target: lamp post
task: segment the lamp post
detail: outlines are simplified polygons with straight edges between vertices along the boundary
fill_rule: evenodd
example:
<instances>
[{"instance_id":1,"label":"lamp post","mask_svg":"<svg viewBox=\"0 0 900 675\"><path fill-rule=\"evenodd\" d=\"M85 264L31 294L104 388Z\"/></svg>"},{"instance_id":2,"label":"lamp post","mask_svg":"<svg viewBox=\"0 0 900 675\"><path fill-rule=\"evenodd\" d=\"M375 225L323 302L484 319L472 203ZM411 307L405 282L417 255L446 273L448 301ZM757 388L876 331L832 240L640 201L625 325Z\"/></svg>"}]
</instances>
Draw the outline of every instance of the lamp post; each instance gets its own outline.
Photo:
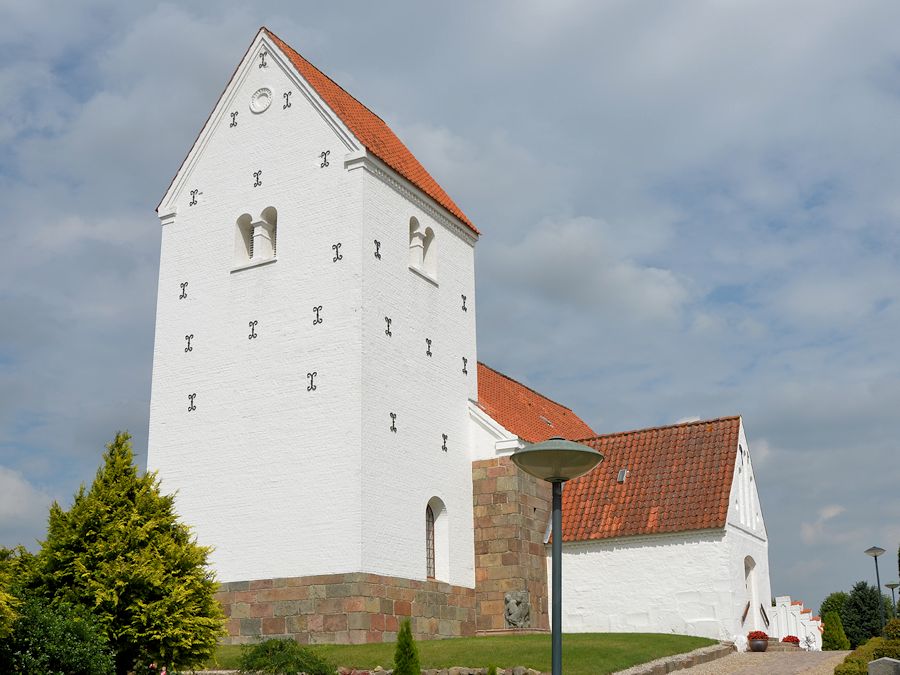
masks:
<instances>
[{"instance_id":1,"label":"lamp post","mask_svg":"<svg viewBox=\"0 0 900 675\"><path fill-rule=\"evenodd\" d=\"M564 482L587 473L603 460L603 455L594 449L558 437L554 437L541 443L530 445L515 452L510 458L521 469L532 476L550 482L552 486L552 614L551 620L552 646L552 675L562 675L562 632L561 628L562 588L561 556L562 550L562 491Z\"/></svg>"},{"instance_id":2,"label":"lamp post","mask_svg":"<svg viewBox=\"0 0 900 675\"><path fill-rule=\"evenodd\" d=\"M874 558L876 571L876 586L878 590L880 623L882 631L884 630L885 622L884 609L881 588L879 571L877 559L881 555L886 551L878 546L873 546L865 551L866 554Z\"/></svg>"},{"instance_id":3,"label":"lamp post","mask_svg":"<svg viewBox=\"0 0 900 675\"><path fill-rule=\"evenodd\" d=\"M885 587L891 589L892 605L892 613L895 618L897 615L897 607L895 595L895 590L900 584L900 583L896 582L885 583Z\"/></svg>"}]
</instances>

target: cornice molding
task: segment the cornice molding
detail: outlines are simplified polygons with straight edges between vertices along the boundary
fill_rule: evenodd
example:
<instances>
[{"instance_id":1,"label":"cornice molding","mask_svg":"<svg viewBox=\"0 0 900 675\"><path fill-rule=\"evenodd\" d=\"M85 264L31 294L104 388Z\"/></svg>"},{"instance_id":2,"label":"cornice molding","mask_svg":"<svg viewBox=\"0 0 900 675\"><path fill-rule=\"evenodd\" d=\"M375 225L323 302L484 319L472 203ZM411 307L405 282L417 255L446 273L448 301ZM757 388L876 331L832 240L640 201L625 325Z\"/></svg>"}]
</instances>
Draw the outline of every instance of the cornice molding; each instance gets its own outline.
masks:
<instances>
[{"instance_id":1,"label":"cornice molding","mask_svg":"<svg viewBox=\"0 0 900 675\"><path fill-rule=\"evenodd\" d=\"M344 166L347 171L362 169L376 177L389 187L440 223L468 244L474 247L478 237L465 225L452 216L441 206L408 181L390 168L374 155L364 149L347 153L344 159Z\"/></svg>"}]
</instances>

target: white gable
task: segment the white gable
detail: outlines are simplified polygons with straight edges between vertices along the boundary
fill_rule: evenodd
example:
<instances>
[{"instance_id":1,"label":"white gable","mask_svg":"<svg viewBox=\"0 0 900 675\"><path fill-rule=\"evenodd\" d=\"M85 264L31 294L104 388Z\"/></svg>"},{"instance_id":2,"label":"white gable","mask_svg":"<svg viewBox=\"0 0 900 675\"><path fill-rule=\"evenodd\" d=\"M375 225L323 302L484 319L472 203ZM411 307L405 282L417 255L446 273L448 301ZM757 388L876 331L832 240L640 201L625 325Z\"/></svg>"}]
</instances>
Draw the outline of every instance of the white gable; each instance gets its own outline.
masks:
<instances>
[{"instance_id":1,"label":"white gable","mask_svg":"<svg viewBox=\"0 0 900 675\"><path fill-rule=\"evenodd\" d=\"M763 539L767 538L748 442L741 422L735 457L735 463L730 495L727 523Z\"/></svg>"},{"instance_id":2,"label":"white gable","mask_svg":"<svg viewBox=\"0 0 900 675\"><path fill-rule=\"evenodd\" d=\"M362 146L345 125L324 102L315 90L297 71L286 56L261 29L256 36L235 71L162 199L157 209L161 218L174 212L187 190L198 164L215 137L247 124L246 120L252 116L278 110L296 112L298 107L307 106L331 131L343 150L331 156L336 161L347 152L362 150ZM268 105L265 104L266 89L269 95ZM337 145L332 152L339 150Z\"/></svg>"}]
</instances>

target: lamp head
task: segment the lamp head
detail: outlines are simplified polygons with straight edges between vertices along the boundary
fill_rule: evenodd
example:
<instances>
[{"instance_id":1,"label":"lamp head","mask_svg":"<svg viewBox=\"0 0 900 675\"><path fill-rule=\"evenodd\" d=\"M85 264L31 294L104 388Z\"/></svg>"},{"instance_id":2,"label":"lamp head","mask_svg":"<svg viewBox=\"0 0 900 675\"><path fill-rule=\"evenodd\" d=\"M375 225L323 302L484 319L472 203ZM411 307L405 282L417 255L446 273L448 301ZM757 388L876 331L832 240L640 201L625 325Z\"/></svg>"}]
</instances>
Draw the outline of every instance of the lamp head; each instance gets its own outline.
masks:
<instances>
[{"instance_id":1,"label":"lamp head","mask_svg":"<svg viewBox=\"0 0 900 675\"><path fill-rule=\"evenodd\" d=\"M895 589L899 587L900 587L900 583L896 582L885 583L885 587L893 591Z\"/></svg>"},{"instance_id":2,"label":"lamp head","mask_svg":"<svg viewBox=\"0 0 900 675\"><path fill-rule=\"evenodd\" d=\"M520 469L533 476L551 482L564 482L587 473L603 460L604 456L592 448L556 437L543 442L529 445L513 453L511 459Z\"/></svg>"},{"instance_id":3,"label":"lamp head","mask_svg":"<svg viewBox=\"0 0 900 675\"><path fill-rule=\"evenodd\" d=\"M876 558L885 553L885 549L875 546L873 546L865 551L866 554L874 558Z\"/></svg>"}]
</instances>

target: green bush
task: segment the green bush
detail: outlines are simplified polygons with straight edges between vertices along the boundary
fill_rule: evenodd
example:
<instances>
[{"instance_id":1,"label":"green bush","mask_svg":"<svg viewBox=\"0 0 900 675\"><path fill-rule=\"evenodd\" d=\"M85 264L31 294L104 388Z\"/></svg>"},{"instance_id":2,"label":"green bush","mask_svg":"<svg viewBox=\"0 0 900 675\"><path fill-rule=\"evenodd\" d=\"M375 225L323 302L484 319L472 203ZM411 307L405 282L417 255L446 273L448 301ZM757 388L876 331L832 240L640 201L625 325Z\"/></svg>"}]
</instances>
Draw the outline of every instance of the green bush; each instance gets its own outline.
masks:
<instances>
[{"instance_id":1,"label":"green bush","mask_svg":"<svg viewBox=\"0 0 900 675\"><path fill-rule=\"evenodd\" d=\"M900 641L890 640L885 642L880 646L876 647L873 651L873 660L885 657L900 660Z\"/></svg>"},{"instance_id":2,"label":"green bush","mask_svg":"<svg viewBox=\"0 0 900 675\"><path fill-rule=\"evenodd\" d=\"M900 639L900 619L894 618L886 623L883 633L883 637L887 640L895 641Z\"/></svg>"},{"instance_id":3,"label":"green bush","mask_svg":"<svg viewBox=\"0 0 900 675\"><path fill-rule=\"evenodd\" d=\"M885 645L885 639L876 637L859 646L846 657L844 663L840 664L844 669L840 671L835 668L835 675L855 675L858 673L862 675L866 675L868 671L868 663L875 659L875 652Z\"/></svg>"},{"instance_id":4,"label":"green bush","mask_svg":"<svg viewBox=\"0 0 900 675\"><path fill-rule=\"evenodd\" d=\"M489 666L487 671L487 675L497 675L497 667L493 664Z\"/></svg>"},{"instance_id":5,"label":"green bush","mask_svg":"<svg viewBox=\"0 0 900 675\"><path fill-rule=\"evenodd\" d=\"M850 643L844 631L840 617L837 612L831 611L824 616L824 631L822 637L822 648L824 651L837 650L846 650L850 648Z\"/></svg>"},{"instance_id":6,"label":"green bush","mask_svg":"<svg viewBox=\"0 0 900 675\"><path fill-rule=\"evenodd\" d=\"M855 662L850 663L844 662L836 666L834 670L834 675L867 675L867 670L860 670L859 665Z\"/></svg>"},{"instance_id":7,"label":"green bush","mask_svg":"<svg viewBox=\"0 0 900 675\"><path fill-rule=\"evenodd\" d=\"M242 673L291 674L303 672L309 675L333 675L336 667L313 650L289 639L270 639L257 644L244 646L239 660L239 667Z\"/></svg>"},{"instance_id":8,"label":"green bush","mask_svg":"<svg viewBox=\"0 0 900 675\"><path fill-rule=\"evenodd\" d=\"M113 653L102 630L94 618L65 606L52 607L37 599L31 598L24 602L18 609L19 616L9 637L0 641L0 672L24 675L112 675L114 671Z\"/></svg>"},{"instance_id":9,"label":"green bush","mask_svg":"<svg viewBox=\"0 0 900 675\"><path fill-rule=\"evenodd\" d=\"M421 669L418 651L412 636L410 619L406 619L402 624L397 637L394 659L394 675L420 675Z\"/></svg>"}]
</instances>

